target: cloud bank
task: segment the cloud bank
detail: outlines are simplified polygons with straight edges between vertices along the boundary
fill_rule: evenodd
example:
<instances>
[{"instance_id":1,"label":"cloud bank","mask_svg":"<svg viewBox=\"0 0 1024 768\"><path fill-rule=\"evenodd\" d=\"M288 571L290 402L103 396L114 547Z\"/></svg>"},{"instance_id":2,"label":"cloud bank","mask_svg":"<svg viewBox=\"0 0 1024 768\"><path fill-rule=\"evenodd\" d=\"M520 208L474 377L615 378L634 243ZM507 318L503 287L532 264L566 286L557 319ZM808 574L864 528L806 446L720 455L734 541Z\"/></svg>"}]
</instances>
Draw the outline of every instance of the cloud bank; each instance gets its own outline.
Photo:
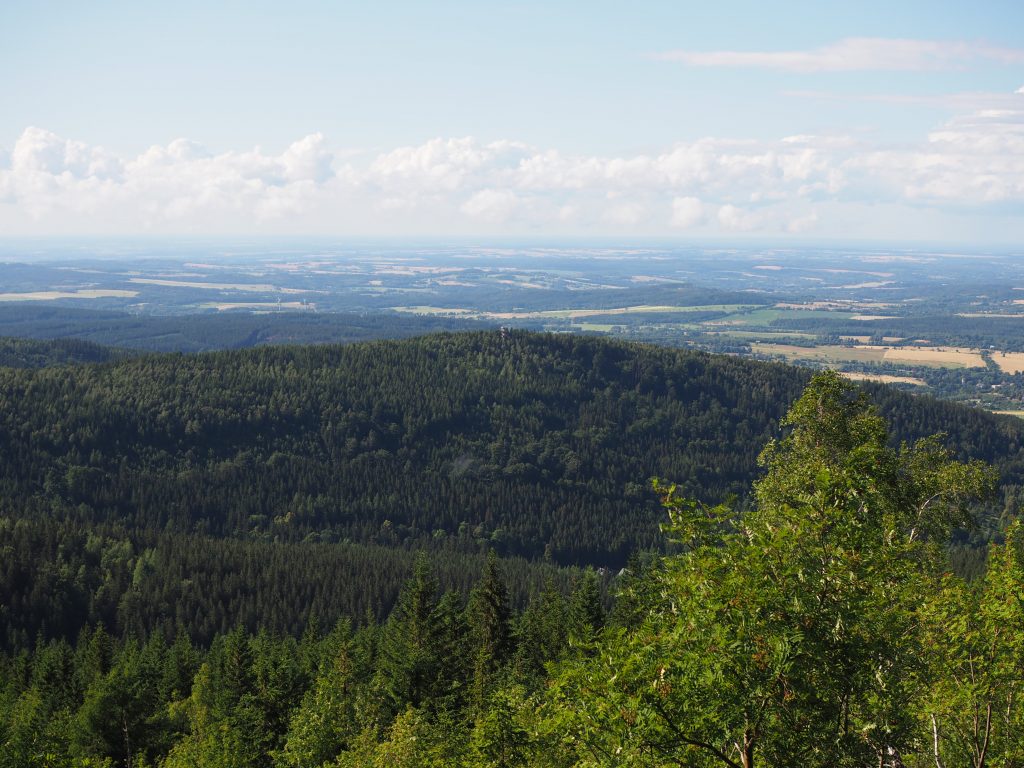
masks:
<instances>
[{"instance_id":1,"label":"cloud bank","mask_svg":"<svg viewBox=\"0 0 1024 768\"><path fill-rule=\"evenodd\" d=\"M958 116L909 146L874 145L852 136L790 136L771 142L710 138L676 144L656 153L615 156L572 154L510 140L486 142L470 138L435 139L371 154L338 150L322 134L307 135L278 153L259 150L214 152L183 138L127 158L35 127L26 128L9 151L0 150L0 235L173 233L177 234L299 233L348 235L487 234L658 235L815 234L829 236L888 234L882 223L902 220L910 210L924 223L954 214L964 219L990 215L1018 221L1024 206L1024 98L1019 109L983 109Z\"/></svg>"},{"instance_id":2,"label":"cloud bank","mask_svg":"<svg viewBox=\"0 0 1024 768\"><path fill-rule=\"evenodd\" d=\"M775 51L706 51L676 50L655 54L655 58L695 67L758 68L799 72L901 71L927 71L959 69L980 61L1009 65L1024 63L1024 50L960 41L937 41L891 38L857 37L843 39L829 45L809 50Z\"/></svg>"}]
</instances>

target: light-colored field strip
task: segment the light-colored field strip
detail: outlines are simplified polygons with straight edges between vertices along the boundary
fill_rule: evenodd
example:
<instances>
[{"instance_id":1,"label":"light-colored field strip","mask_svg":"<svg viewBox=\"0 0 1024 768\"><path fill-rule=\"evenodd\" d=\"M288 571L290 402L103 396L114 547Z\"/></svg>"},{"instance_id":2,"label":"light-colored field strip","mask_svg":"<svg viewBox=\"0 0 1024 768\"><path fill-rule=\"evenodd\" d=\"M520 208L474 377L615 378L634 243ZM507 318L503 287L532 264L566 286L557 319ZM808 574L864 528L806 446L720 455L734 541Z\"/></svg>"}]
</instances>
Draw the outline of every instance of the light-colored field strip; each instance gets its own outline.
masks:
<instances>
[{"instance_id":1,"label":"light-colored field strip","mask_svg":"<svg viewBox=\"0 0 1024 768\"><path fill-rule=\"evenodd\" d=\"M841 289L857 289L880 288L891 285L893 281L871 281L838 286L834 287Z\"/></svg>"},{"instance_id":2,"label":"light-colored field strip","mask_svg":"<svg viewBox=\"0 0 1024 768\"><path fill-rule=\"evenodd\" d=\"M917 348L899 347L884 347L884 357L886 361L943 367L986 367L979 350L967 348L945 347Z\"/></svg>"},{"instance_id":3,"label":"light-colored field strip","mask_svg":"<svg viewBox=\"0 0 1024 768\"><path fill-rule=\"evenodd\" d=\"M751 348L754 353L773 355L781 355L789 359L799 359L816 360L827 363L832 363L848 361L881 363L884 359L884 348L872 347L847 347L835 345L827 345L812 347L805 347L794 345L767 343L751 343Z\"/></svg>"},{"instance_id":4,"label":"light-colored field strip","mask_svg":"<svg viewBox=\"0 0 1024 768\"><path fill-rule=\"evenodd\" d=\"M689 306L645 305L636 306L601 309L583 309L545 310L518 312L488 312L459 308L443 308L428 306L407 306L391 307L396 311L416 314L435 315L454 315L490 319L566 319L573 320L599 316L649 313L654 314L673 314L703 312L736 312L762 305L711 305Z\"/></svg>"},{"instance_id":5,"label":"light-colored field strip","mask_svg":"<svg viewBox=\"0 0 1024 768\"><path fill-rule=\"evenodd\" d=\"M856 381L870 381L882 383L903 383L921 386L928 386L924 380L915 377L880 374L870 374L859 372L839 372L839 374L845 378Z\"/></svg>"},{"instance_id":6,"label":"light-colored field strip","mask_svg":"<svg viewBox=\"0 0 1024 768\"><path fill-rule=\"evenodd\" d=\"M997 410L992 412L1001 415L1007 415L1014 416L1018 418L1024 418L1024 410Z\"/></svg>"},{"instance_id":7,"label":"light-colored field strip","mask_svg":"<svg viewBox=\"0 0 1024 768\"><path fill-rule=\"evenodd\" d=\"M868 335L841 335L840 338L846 341L853 341L862 344L868 344L872 337ZM891 343L903 341L905 337L886 336L881 338L885 342Z\"/></svg>"},{"instance_id":8,"label":"light-colored field strip","mask_svg":"<svg viewBox=\"0 0 1024 768\"><path fill-rule=\"evenodd\" d=\"M205 303L198 306L204 309L215 309L222 311L236 309L262 309L266 310L277 309L300 309L311 310L315 309L315 305L296 301L290 302L243 302Z\"/></svg>"},{"instance_id":9,"label":"light-colored field strip","mask_svg":"<svg viewBox=\"0 0 1024 768\"><path fill-rule=\"evenodd\" d=\"M780 302L773 305L775 308L784 309L852 311L878 309L890 309L894 307L894 303L886 302L870 302L850 300L820 300L811 302L798 303L790 302Z\"/></svg>"},{"instance_id":10,"label":"light-colored field strip","mask_svg":"<svg viewBox=\"0 0 1024 768\"><path fill-rule=\"evenodd\" d=\"M815 334L793 331L766 331L762 332L756 331L726 330L714 330L712 331L707 331L707 335L723 336L731 338L752 340L765 339L812 339L816 338Z\"/></svg>"},{"instance_id":11,"label":"light-colored field strip","mask_svg":"<svg viewBox=\"0 0 1024 768\"><path fill-rule=\"evenodd\" d=\"M138 295L138 291L111 289L84 289L71 292L59 291L47 291L20 293L0 293L0 301L4 302L21 301L46 301L62 299L87 299L110 298L133 298Z\"/></svg>"},{"instance_id":12,"label":"light-colored field strip","mask_svg":"<svg viewBox=\"0 0 1024 768\"><path fill-rule=\"evenodd\" d=\"M920 348L916 347L897 347L862 345L847 347L835 345L824 345L816 347L805 347L781 344L760 344L752 343L751 348L756 353L782 355L789 359L801 359L816 360L828 363L848 361L865 362L888 362L922 366L960 368L967 367L986 367L978 349L943 347Z\"/></svg>"},{"instance_id":13,"label":"light-colored field strip","mask_svg":"<svg viewBox=\"0 0 1024 768\"><path fill-rule=\"evenodd\" d=\"M992 360L1000 369L1004 373L1012 374L1024 372L1024 353L1016 352L997 352L993 351L991 355Z\"/></svg>"},{"instance_id":14,"label":"light-colored field strip","mask_svg":"<svg viewBox=\"0 0 1024 768\"><path fill-rule=\"evenodd\" d=\"M402 307L392 307L393 310L404 313L423 315L445 315L468 316L473 315L474 311L463 308L449 308L426 306L406 306Z\"/></svg>"},{"instance_id":15,"label":"light-colored field strip","mask_svg":"<svg viewBox=\"0 0 1024 768\"><path fill-rule=\"evenodd\" d=\"M957 313L957 316L968 318L999 318L1024 319L1024 313L982 313Z\"/></svg>"}]
</instances>

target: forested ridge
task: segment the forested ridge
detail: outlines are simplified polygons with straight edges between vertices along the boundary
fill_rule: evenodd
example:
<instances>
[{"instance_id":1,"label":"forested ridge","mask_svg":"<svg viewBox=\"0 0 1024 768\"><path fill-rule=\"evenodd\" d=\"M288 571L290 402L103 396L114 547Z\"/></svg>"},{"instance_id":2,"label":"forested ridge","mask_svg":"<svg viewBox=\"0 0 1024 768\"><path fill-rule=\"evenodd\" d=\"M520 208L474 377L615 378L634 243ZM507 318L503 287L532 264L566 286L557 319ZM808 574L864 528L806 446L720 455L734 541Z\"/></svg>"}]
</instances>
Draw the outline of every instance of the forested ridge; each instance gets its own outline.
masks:
<instances>
[{"instance_id":1,"label":"forested ridge","mask_svg":"<svg viewBox=\"0 0 1024 768\"><path fill-rule=\"evenodd\" d=\"M81 342L124 349L164 352L195 352L279 344L349 343L384 338L401 338L448 330L470 330L494 327L487 323L441 317L389 314L378 309L369 313L294 311L247 312L233 311L170 315L140 314L76 307L5 303L0 305L0 336L51 343L57 346Z\"/></svg>"},{"instance_id":2,"label":"forested ridge","mask_svg":"<svg viewBox=\"0 0 1024 768\"><path fill-rule=\"evenodd\" d=\"M78 339L39 340L7 337L0 337L0 367L35 368L66 364L106 362L123 358L128 355L125 351Z\"/></svg>"},{"instance_id":3,"label":"forested ridge","mask_svg":"<svg viewBox=\"0 0 1024 768\"><path fill-rule=\"evenodd\" d=\"M24 647L36 638L74 637L85 625L103 624L115 633L183 630L200 643L236 624L295 634L314 613L331 623L341 616L384 618L418 548L433 552L448 585L468 590L468 579L490 548L506 558L516 605L561 564L621 568L631 553L665 548L659 526L663 514L648 477L672 477L684 493L716 503L734 495L745 505L761 447L777 432L776 422L807 380L807 372L780 365L575 336L490 331L341 346L263 348L231 352L135 356L100 365L52 366L36 370L0 368L0 640L8 648ZM951 554L959 573L979 573L986 544L1016 512L1020 490L1022 430L1018 421L874 386L869 390L903 440L943 431L960 456L993 462L1000 470L1004 496L986 508L980 528L956 531Z\"/></svg>"},{"instance_id":4,"label":"forested ridge","mask_svg":"<svg viewBox=\"0 0 1024 768\"><path fill-rule=\"evenodd\" d=\"M187 612L147 627L136 609L167 585L190 578L188 557L175 569L153 548L136 551L100 523L77 544L114 579L129 580L115 623L89 621L74 637L38 639L0 657L0 767L318 768L664 766L751 768L758 766L879 766L889 768L1016 766L1024 764L1024 531L1014 522L989 550L986 573L971 583L951 573L945 547L953 531L970 526L979 502L995 493L998 473L982 461L957 461L939 436L896 445L864 391L827 372L813 378L758 456L759 474L743 507L688 498L679 484L653 481L671 552L632 558L627 568L605 580L595 571L534 570L490 554L418 558L387 618L368 613L325 624L311 610L298 625L216 627L209 642L190 637ZM384 562L383 579L398 572L369 545L291 543L251 537L224 541L224 579L242 563L226 599L244 603L261 574L237 555L248 548L255 559L305 551L314 570L340 546L357 550L357 560ZM39 519L4 522L5 556L33 547L59 549L72 521ZM316 602L297 588L302 576L272 599ZM164 532L174 546L187 551L199 534ZM289 581L287 566L269 580Z\"/></svg>"},{"instance_id":5,"label":"forested ridge","mask_svg":"<svg viewBox=\"0 0 1024 768\"><path fill-rule=\"evenodd\" d=\"M103 365L0 371L0 510L9 517L123 525L127 528L283 540L445 546L470 552L493 546L500 553L570 563L621 566L630 552L659 545L659 508L645 481L653 475L674 478L687 493L710 501L745 495L756 472L756 456L807 379L807 372L784 366L575 336L493 332L439 335L345 346L280 347L194 355L149 355ZM1024 424L972 410L879 387L870 390L902 440L942 431L962 456L996 462L1006 484L1019 483L1024 467Z\"/></svg>"}]
</instances>

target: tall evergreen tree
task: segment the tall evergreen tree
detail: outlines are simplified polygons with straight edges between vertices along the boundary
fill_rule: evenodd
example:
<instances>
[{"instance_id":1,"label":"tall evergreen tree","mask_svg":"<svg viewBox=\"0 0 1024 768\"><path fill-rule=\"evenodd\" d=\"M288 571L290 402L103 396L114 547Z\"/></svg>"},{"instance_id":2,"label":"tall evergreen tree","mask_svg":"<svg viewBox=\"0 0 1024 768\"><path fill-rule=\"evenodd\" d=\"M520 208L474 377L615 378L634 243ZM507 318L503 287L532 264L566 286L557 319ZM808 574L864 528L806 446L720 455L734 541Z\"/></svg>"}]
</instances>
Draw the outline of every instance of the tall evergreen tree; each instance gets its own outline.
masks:
<instances>
[{"instance_id":1,"label":"tall evergreen tree","mask_svg":"<svg viewBox=\"0 0 1024 768\"><path fill-rule=\"evenodd\" d=\"M417 559L412 578L404 586L392 613L382 629L379 647L375 686L380 692L384 709L382 716L388 719L408 706L417 707L429 702L437 691L441 665L440 655L437 583L431 572L428 558L422 553Z\"/></svg>"},{"instance_id":2,"label":"tall evergreen tree","mask_svg":"<svg viewBox=\"0 0 1024 768\"><path fill-rule=\"evenodd\" d=\"M483 575L471 593L467 610L471 647L470 651L473 662L473 702L478 712L482 709L498 672L505 664L511 653L511 634L510 611L507 588L499 573L496 553L491 549Z\"/></svg>"}]
</instances>

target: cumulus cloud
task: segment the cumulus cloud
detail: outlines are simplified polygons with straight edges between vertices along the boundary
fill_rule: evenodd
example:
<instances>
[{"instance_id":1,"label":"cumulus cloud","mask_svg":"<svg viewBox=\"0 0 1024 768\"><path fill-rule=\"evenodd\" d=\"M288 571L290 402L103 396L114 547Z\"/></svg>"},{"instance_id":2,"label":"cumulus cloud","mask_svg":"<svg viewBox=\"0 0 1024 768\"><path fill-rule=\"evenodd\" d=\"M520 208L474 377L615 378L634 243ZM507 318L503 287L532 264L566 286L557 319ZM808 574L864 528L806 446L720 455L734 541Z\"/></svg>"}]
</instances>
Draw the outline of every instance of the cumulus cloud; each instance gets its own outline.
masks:
<instances>
[{"instance_id":1,"label":"cumulus cloud","mask_svg":"<svg viewBox=\"0 0 1024 768\"><path fill-rule=\"evenodd\" d=\"M119 177L122 169L121 163L115 156L95 147L90 147L80 142L63 140L52 132L29 126L18 140L11 155L11 164L14 171L28 174L38 173L56 176L67 174L73 177L86 177L102 179Z\"/></svg>"},{"instance_id":2,"label":"cumulus cloud","mask_svg":"<svg viewBox=\"0 0 1024 768\"><path fill-rule=\"evenodd\" d=\"M706 216L705 207L700 199L692 196L674 198L672 204L672 214L671 223L674 228L687 229L694 227L704 222Z\"/></svg>"},{"instance_id":3,"label":"cumulus cloud","mask_svg":"<svg viewBox=\"0 0 1024 768\"><path fill-rule=\"evenodd\" d=\"M419 233L471 234L502 231L578 233L764 232L781 234L828 230L829 222L862 220L875 205L984 211L987 206L1024 206L1024 109L1018 104L965 111L908 146L872 145L862 137L795 135L772 141L707 138L675 144L658 152L623 155L573 154L514 141L481 142L470 137L438 138L373 154L338 151L321 134L309 134L277 153L258 149L214 153L197 142L181 139L126 157L36 128L27 128L8 153L0 149L0 230L6 234L178 232L199 233L255 232L360 234ZM857 213L845 218L835 216L841 209Z\"/></svg>"},{"instance_id":4,"label":"cumulus cloud","mask_svg":"<svg viewBox=\"0 0 1024 768\"><path fill-rule=\"evenodd\" d=\"M1008 110L983 110L972 114L958 117L929 134L924 144L911 150L879 150L866 152L848 159L845 164L850 171L874 179L908 200L983 205L989 203L1024 202L1024 111Z\"/></svg>"},{"instance_id":5,"label":"cumulus cloud","mask_svg":"<svg viewBox=\"0 0 1024 768\"><path fill-rule=\"evenodd\" d=\"M771 51L709 51L675 50L655 54L656 58L696 67L766 68L799 72L833 72L870 70L909 71L958 69L978 60L1010 65L1024 63L1024 49L1006 48L980 43L957 41L937 41L893 38L851 37L811 50Z\"/></svg>"},{"instance_id":6,"label":"cumulus cloud","mask_svg":"<svg viewBox=\"0 0 1024 768\"><path fill-rule=\"evenodd\" d=\"M485 189L476 193L465 202L461 207L462 212L489 222L498 223L507 221L514 213L520 202L519 198L512 192L507 190Z\"/></svg>"},{"instance_id":7,"label":"cumulus cloud","mask_svg":"<svg viewBox=\"0 0 1024 768\"><path fill-rule=\"evenodd\" d=\"M610 222L629 228L640 224L645 218L647 211L643 204L636 202L622 202L613 205L606 209L605 214L605 219Z\"/></svg>"},{"instance_id":8,"label":"cumulus cloud","mask_svg":"<svg viewBox=\"0 0 1024 768\"><path fill-rule=\"evenodd\" d=\"M755 213L750 212L731 204L726 204L719 208L717 218L722 227L731 232L747 232L761 227L764 223L762 218Z\"/></svg>"}]
</instances>

